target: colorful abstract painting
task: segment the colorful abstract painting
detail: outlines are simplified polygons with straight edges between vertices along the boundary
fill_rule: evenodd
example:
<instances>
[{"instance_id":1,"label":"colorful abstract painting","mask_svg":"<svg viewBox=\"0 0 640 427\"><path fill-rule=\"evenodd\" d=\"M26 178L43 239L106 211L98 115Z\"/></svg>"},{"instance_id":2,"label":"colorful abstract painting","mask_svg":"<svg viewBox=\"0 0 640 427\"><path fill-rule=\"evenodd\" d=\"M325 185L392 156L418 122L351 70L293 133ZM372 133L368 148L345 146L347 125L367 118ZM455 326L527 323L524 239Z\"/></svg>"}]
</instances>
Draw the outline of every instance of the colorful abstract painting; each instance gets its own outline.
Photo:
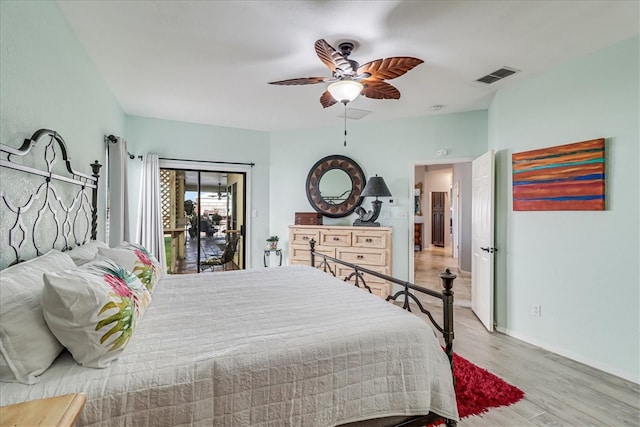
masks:
<instances>
[{"instance_id":1,"label":"colorful abstract painting","mask_svg":"<svg viewBox=\"0 0 640 427\"><path fill-rule=\"evenodd\" d=\"M589 210L605 210L605 139L601 138L587 141L513 154L512 159L513 189L513 211Z\"/></svg>"}]
</instances>

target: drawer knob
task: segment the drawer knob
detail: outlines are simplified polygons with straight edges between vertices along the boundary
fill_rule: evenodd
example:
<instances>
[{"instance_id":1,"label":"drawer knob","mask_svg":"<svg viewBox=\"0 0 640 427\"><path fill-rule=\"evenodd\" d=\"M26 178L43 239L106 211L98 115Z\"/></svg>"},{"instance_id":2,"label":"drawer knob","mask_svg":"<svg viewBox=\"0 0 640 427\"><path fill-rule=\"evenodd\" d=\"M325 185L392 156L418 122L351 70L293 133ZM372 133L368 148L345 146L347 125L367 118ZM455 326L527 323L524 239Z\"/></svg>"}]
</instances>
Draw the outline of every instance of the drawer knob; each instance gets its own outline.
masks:
<instances>
[{"instance_id":1,"label":"drawer knob","mask_svg":"<svg viewBox=\"0 0 640 427\"><path fill-rule=\"evenodd\" d=\"M363 259L364 258L363 255L357 255L357 259Z\"/></svg>"},{"instance_id":2,"label":"drawer knob","mask_svg":"<svg viewBox=\"0 0 640 427\"><path fill-rule=\"evenodd\" d=\"M373 239L369 238L368 237L365 241L369 243L373 242Z\"/></svg>"},{"instance_id":3,"label":"drawer knob","mask_svg":"<svg viewBox=\"0 0 640 427\"><path fill-rule=\"evenodd\" d=\"M307 237L309 236L305 236L301 239L306 240L310 239Z\"/></svg>"},{"instance_id":4,"label":"drawer knob","mask_svg":"<svg viewBox=\"0 0 640 427\"><path fill-rule=\"evenodd\" d=\"M338 237L334 237L333 239L334 241L338 241L341 239Z\"/></svg>"}]
</instances>

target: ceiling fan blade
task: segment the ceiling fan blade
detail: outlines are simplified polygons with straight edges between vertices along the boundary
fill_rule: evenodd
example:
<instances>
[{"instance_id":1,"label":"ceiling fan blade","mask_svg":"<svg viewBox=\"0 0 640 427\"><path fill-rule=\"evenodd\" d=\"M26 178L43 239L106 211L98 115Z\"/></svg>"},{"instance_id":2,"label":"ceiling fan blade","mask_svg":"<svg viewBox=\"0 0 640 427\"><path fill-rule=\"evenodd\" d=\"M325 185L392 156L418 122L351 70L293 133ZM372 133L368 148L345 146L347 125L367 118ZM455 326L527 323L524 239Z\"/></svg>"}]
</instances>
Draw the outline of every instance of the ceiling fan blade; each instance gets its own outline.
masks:
<instances>
[{"instance_id":1,"label":"ceiling fan blade","mask_svg":"<svg viewBox=\"0 0 640 427\"><path fill-rule=\"evenodd\" d=\"M423 60L411 57L392 57L390 58L378 59L365 64L358 68L357 73L359 75L363 73L368 73L371 75L365 79L382 80L389 80L401 76L418 65L424 62Z\"/></svg>"},{"instance_id":2,"label":"ceiling fan blade","mask_svg":"<svg viewBox=\"0 0 640 427\"><path fill-rule=\"evenodd\" d=\"M364 84L364 88L361 94L366 97L374 99L400 99L400 93L398 89L390 84L385 82L381 80L366 80L362 82Z\"/></svg>"},{"instance_id":3,"label":"ceiling fan blade","mask_svg":"<svg viewBox=\"0 0 640 427\"><path fill-rule=\"evenodd\" d=\"M332 80L330 78L322 77L310 77L306 78L298 78L283 80L281 81L269 82L269 84L280 85L301 85L321 83Z\"/></svg>"},{"instance_id":4,"label":"ceiling fan blade","mask_svg":"<svg viewBox=\"0 0 640 427\"><path fill-rule=\"evenodd\" d=\"M354 75L354 70L349 61L340 53L327 43L323 38L315 42L315 49L317 54L320 59L332 72L336 72L336 69L342 70L342 74Z\"/></svg>"},{"instance_id":5,"label":"ceiling fan blade","mask_svg":"<svg viewBox=\"0 0 640 427\"><path fill-rule=\"evenodd\" d=\"M323 108L326 108L331 106L337 103L337 102L329 92L330 91L325 91L320 98L320 103L322 104Z\"/></svg>"}]
</instances>

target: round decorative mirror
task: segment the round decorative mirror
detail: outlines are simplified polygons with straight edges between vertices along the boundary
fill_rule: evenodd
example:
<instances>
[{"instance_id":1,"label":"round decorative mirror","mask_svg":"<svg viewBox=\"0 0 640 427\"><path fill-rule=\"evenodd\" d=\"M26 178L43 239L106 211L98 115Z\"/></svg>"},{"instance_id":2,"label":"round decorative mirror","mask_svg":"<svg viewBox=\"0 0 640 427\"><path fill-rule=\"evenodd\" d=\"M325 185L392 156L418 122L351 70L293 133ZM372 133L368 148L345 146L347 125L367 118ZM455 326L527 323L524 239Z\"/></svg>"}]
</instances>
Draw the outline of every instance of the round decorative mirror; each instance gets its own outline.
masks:
<instances>
[{"instance_id":1,"label":"round decorative mirror","mask_svg":"<svg viewBox=\"0 0 640 427\"><path fill-rule=\"evenodd\" d=\"M337 218L350 215L361 203L363 199L360 195L366 183L363 171L355 161L345 156L339 155L332 155L324 158L315 163L307 176L306 185L307 197L312 207L318 212L329 217Z\"/></svg>"}]
</instances>

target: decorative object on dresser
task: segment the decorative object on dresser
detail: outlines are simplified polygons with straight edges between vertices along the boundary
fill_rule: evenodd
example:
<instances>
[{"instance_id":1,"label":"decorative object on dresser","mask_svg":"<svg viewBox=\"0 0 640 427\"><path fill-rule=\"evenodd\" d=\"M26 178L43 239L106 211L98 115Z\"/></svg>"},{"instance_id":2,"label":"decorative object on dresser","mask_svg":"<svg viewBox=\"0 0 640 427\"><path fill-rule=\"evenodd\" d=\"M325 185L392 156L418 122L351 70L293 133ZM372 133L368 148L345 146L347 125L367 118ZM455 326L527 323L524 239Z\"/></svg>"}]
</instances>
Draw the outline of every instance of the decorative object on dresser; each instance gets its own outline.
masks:
<instances>
[{"instance_id":1,"label":"decorative object on dresser","mask_svg":"<svg viewBox=\"0 0 640 427\"><path fill-rule=\"evenodd\" d=\"M356 212L360 217L354 221L354 226L380 226L379 222L375 222L379 215L381 210L382 201L378 200L378 197L390 197L392 196L383 178L376 176L369 179L362 193L362 197L376 197L376 200L372 202L373 210L368 212L362 207L357 207Z\"/></svg>"},{"instance_id":2,"label":"decorative object on dresser","mask_svg":"<svg viewBox=\"0 0 640 427\"><path fill-rule=\"evenodd\" d=\"M295 212L295 225L323 225L323 218L322 214L315 212Z\"/></svg>"},{"instance_id":3,"label":"decorative object on dresser","mask_svg":"<svg viewBox=\"0 0 640 427\"><path fill-rule=\"evenodd\" d=\"M291 264L310 265L310 250L309 243L312 239L318 242L315 251L319 253L357 264L386 275L392 275L392 227L379 227L372 229L349 226L314 226L294 225L289 227L289 259ZM364 277L366 285L370 292L385 299L391 292L391 284L385 280L365 274ZM347 279L351 271L338 264L330 263L326 265L318 265L318 268L325 268L337 277Z\"/></svg>"},{"instance_id":4,"label":"decorative object on dresser","mask_svg":"<svg viewBox=\"0 0 640 427\"><path fill-rule=\"evenodd\" d=\"M330 218L338 218L348 216L361 204L363 199L361 194L366 182L365 176L359 165L353 160L345 156L337 155L331 155L321 159L313 165L307 177L306 184L306 192L308 200L315 211Z\"/></svg>"}]
</instances>

